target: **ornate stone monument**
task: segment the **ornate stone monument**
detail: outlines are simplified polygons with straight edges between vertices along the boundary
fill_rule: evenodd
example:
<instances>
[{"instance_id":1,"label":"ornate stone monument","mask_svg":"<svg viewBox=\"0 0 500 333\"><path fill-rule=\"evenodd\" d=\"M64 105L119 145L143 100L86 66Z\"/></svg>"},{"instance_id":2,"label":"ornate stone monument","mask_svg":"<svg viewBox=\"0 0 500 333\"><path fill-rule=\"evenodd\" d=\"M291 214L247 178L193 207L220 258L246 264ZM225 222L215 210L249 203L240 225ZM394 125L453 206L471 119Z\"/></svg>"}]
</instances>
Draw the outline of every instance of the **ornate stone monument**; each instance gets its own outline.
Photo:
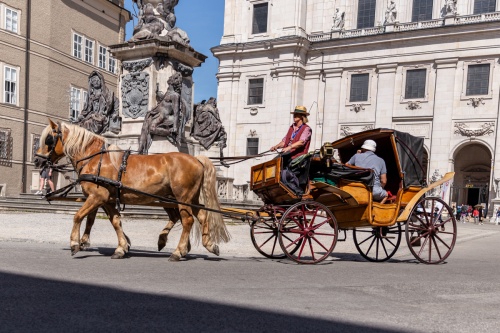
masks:
<instances>
[{"instance_id":1,"label":"ornate stone monument","mask_svg":"<svg viewBox=\"0 0 500 333\"><path fill-rule=\"evenodd\" d=\"M194 68L200 66L207 58L193 49L186 33L176 26L175 7L180 0L134 0L139 10L138 23L135 27L132 38L125 43L110 46L110 51L122 64L122 71L119 84L122 125L121 130L113 142L122 147L129 147L143 154L181 151L193 154L195 149L195 141L190 138L190 121L192 117L193 93L193 84L192 75Z\"/></svg>"}]
</instances>

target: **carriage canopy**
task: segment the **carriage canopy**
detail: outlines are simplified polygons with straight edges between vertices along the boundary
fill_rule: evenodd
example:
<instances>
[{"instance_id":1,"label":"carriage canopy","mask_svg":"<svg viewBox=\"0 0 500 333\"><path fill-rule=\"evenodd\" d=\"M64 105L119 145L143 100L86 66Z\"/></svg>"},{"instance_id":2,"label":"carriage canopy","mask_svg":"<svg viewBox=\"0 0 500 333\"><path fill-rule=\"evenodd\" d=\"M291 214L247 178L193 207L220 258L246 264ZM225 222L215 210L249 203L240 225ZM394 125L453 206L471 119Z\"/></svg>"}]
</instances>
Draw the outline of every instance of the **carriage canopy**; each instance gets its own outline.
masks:
<instances>
[{"instance_id":1,"label":"carriage canopy","mask_svg":"<svg viewBox=\"0 0 500 333\"><path fill-rule=\"evenodd\" d=\"M374 129L347 136L332 143L333 148L337 149L341 162L345 163L358 151L365 140L370 139L374 140L377 144L376 154L386 162L388 176L398 174L403 182L403 187L406 188L410 186L425 186L426 182L423 167L424 146L423 148L424 139L407 133L391 129Z\"/></svg>"}]
</instances>

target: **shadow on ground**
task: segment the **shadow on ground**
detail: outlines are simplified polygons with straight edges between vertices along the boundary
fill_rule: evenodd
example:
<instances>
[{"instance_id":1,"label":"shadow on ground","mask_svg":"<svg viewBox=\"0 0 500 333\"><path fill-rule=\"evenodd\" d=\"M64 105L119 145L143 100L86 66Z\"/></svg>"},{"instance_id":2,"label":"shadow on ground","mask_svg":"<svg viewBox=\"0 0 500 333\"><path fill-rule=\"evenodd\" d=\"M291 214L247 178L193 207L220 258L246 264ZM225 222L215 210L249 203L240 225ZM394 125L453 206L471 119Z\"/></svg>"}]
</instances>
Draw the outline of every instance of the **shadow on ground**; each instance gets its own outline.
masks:
<instances>
[{"instance_id":1,"label":"shadow on ground","mask_svg":"<svg viewBox=\"0 0 500 333\"><path fill-rule=\"evenodd\" d=\"M141 330L179 332L395 332L394 331L308 317L288 315L278 312L272 312L175 297L133 292L104 287L36 278L0 272L0 320L3 332L28 332L99 331L103 332L116 331L136 331Z\"/></svg>"}]
</instances>

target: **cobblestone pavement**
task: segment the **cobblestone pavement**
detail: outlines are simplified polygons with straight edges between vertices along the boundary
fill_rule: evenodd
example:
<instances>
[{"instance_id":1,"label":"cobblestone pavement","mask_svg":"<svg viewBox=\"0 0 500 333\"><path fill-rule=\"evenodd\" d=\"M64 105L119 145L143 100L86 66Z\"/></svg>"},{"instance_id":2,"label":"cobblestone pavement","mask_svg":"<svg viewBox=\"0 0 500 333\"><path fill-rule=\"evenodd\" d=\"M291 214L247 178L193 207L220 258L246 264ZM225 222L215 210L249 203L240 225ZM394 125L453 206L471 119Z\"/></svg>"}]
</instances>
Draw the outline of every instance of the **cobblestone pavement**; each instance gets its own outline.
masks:
<instances>
[{"instance_id":1,"label":"cobblestone pavement","mask_svg":"<svg viewBox=\"0 0 500 333\"><path fill-rule=\"evenodd\" d=\"M69 247L69 239L72 226L72 215L45 213L7 212L0 212L0 241L10 241L48 243ZM157 236L168 220L157 219L144 219L128 218L124 216L122 220L124 230L131 240L133 249L137 249L153 251L157 248ZM258 257L262 256L255 250L250 237L250 227L245 223L228 221L227 226L232 238L228 244L221 244L220 249L221 256L238 257ZM116 235L109 221L103 214L98 214L91 236L92 247L117 247L117 240ZM500 227L488 222L483 225L475 225L471 223L457 223L458 229L457 247L468 240L484 237L500 232ZM346 241L338 243L333 253L337 252L347 254L351 253L361 260L354 245L351 231L347 231L347 237ZM179 223L172 230L166 247L163 251L170 252L174 250L181 232L181 227ZM401 259L413 258L408 250L404 237L395 258ZM200 244L194 244L191 253L196 254L209 254ZM343 238L342 231L338 237Z\"/></svg>"}]
</instances>

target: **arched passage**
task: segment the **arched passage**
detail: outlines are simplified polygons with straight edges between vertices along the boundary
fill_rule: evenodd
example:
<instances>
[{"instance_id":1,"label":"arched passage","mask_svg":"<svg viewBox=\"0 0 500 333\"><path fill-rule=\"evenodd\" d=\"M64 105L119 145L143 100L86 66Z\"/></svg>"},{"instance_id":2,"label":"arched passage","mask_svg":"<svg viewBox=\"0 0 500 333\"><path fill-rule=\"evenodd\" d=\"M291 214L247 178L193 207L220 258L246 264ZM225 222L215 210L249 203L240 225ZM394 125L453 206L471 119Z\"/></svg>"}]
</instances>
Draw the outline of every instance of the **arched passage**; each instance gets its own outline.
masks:
<instances>
[{"instance_id":1,"label":"arched passage","mask_svg":"<svg viewBox=\"0 0 500 333\"><path fill-rule=\"evenodd\" d=\"M474 143L458 148L454 155L454 162L455 174L451 200L458 205L466 204L472 206L479 204L484 204L484 208L487 208L488 200L490 175L491 173L491 162L492 158L490 150L484 144L478 143Z\"/></svg>"}]
</instances>

